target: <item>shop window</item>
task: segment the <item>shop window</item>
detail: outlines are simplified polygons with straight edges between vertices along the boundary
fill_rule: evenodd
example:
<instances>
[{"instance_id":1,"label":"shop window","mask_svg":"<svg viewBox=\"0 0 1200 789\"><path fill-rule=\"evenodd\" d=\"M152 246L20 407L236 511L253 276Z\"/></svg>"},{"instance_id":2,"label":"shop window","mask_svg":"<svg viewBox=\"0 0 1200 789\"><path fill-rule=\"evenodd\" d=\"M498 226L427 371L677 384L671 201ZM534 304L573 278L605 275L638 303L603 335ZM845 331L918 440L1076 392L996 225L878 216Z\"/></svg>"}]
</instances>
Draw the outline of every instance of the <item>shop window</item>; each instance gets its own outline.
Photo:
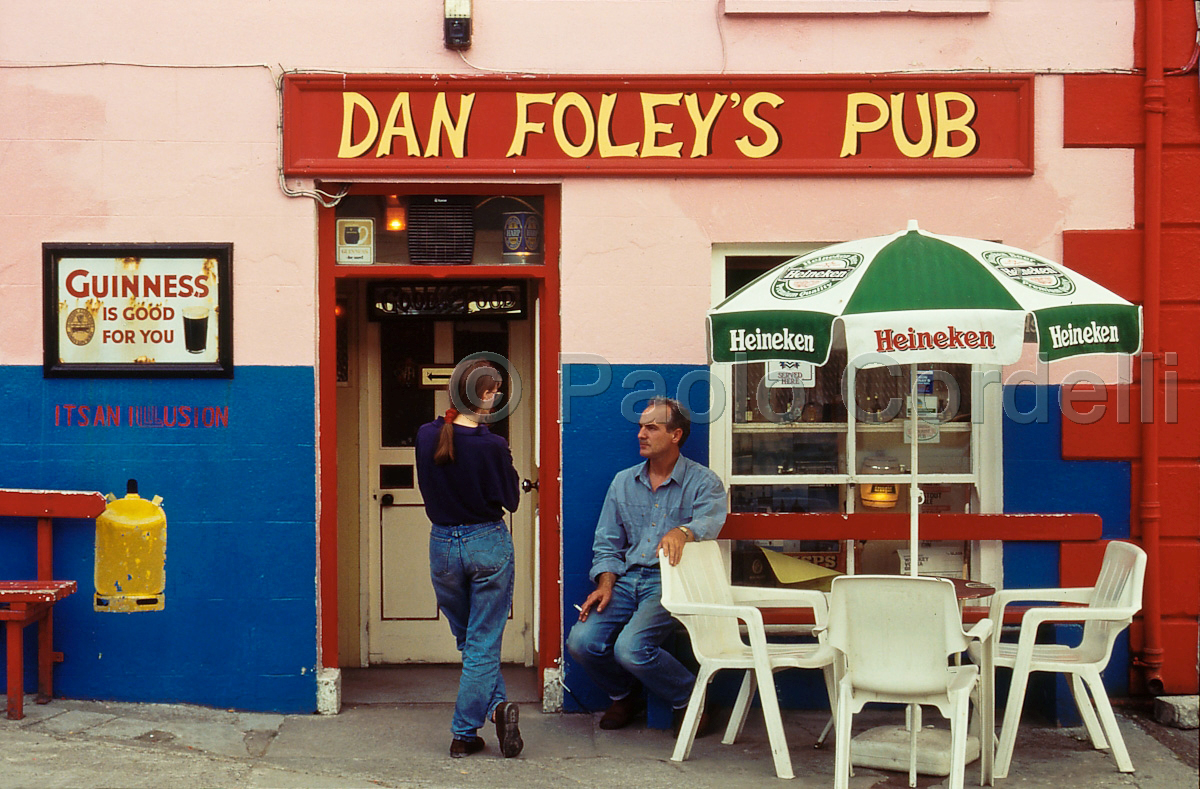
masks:
<instances>
[{"instance_id":1,"label":"shop window","mask_svg":"<svg viewBox=\"0 0 1200 789\"><path fill-rule=\"evenodd\" d=\"M907 415L911 380L910 366L848 368L844 339L835 334L834 350L825 366L767 362L714 365L714 376L727 393L728 408L711 425L711 462L729 487L731 512L816 513L909 512L911 425ZM918 477L925 497L921 513L999 512L1000 508L1000 387L985 385L985 371L962 364L918 364ZM826 566L857 572L899 573L904 569L907 541L878 541L872 544L838 545L821 542L806 540L798 533L795 540L776 541L764 546L807 557L816 554ZM999 546L968 540L929 544L922 554L932 574L999 579ZM793 255L714 254L714 303ZM735 575L754 564L746 559L761 547L750 542L735 545ZM794 248L798 255L822 245ZM753 576L734 579L753 583Z\"/></svg>"}]
</instances>

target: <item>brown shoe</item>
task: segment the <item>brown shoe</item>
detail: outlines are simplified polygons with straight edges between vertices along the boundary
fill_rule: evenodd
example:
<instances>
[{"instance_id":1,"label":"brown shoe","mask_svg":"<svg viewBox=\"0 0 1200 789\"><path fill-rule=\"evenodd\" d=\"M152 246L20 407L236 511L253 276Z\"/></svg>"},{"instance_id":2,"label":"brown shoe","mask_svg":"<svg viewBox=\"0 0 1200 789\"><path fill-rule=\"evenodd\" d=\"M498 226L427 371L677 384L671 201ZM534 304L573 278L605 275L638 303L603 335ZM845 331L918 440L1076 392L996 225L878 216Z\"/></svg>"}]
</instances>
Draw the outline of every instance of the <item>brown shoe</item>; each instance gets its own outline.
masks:
<instances>
[{"instance_id":1,"label":"brown shoe","mask_svg":"<svg viewBox=\"0 0 1200 789\"><path fill-rule=\"evenodd\" d=\"M712 733L715 727L712 717L706 708L701 714L695 737L700 738L707 736ZM678 739L687 710L685 707L673 710L673 721L672 732L674 737Z\"/></svg>"},{"instance_id":2,"label":"brown shoe","mask_svg":"<svg viewBox=\"0 0 1200 789\"><path fill-rule=\"evenodd\" d=\"M494 720L501 751L505 758L511 758L519 755L523 748L523 740L521 736L518 723L519 719L519 709L517 703L505 701L498 705L494 713Z\"/></svg>"},{"instance_id":3,"label":"brown shoe","mask_svg":"<svg viewBox=\"0 0 1200 789\"><path fill-rule=\"evenodd\" d=\"M459 758L471 755L484 749L485 745L484 740L477 736L469 740L453 739L449 751L451 758Z\"/></svg>"},{"instance_id":4,"label":"brown shoe","mask_svg":"<svg viewBox=\"0 0 1200 789\"><path fill-rule=\"evenodd\" d=\"M611 730L621 729L627 726L645 710L645 700L635 691L621 699L615 700L601 718L599 724L600 729Z\"/></svg>"}]
</instances>

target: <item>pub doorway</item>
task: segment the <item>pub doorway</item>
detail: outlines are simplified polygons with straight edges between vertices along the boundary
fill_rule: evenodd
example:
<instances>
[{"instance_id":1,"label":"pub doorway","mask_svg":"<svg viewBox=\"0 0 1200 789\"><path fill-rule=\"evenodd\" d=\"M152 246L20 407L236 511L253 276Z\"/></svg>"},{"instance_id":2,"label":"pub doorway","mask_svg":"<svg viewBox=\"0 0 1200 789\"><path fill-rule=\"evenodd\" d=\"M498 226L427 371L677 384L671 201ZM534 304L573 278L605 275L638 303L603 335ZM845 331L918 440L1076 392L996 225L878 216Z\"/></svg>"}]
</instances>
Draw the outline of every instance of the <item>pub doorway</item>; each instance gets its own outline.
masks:
<instances>
[{"instance_id":1,"label":"pub doorway","mask_svg":"<svg viewBox=\"0 0 1200 789\"><path fill-rule=\"evenodd\" d=\"M339 390L339 482L342 538L357 527L358 585L355 611L343 602L340 609L356 621L357 643L344 643L342 665L446 664L460 660L452 635L437 607L428 573L428 524L416 479L414 443L417 429L450 407L447 385L454 364L468 354L485 353L498 362L505 379L502 389L508 415L489 428L508 441L525 491L517 512L506 517L513 535L517 580L501 658L507 663L534 665L537 491L536 427L539 409L533 354L535 321L528 310L529 283L463 280L448 284L425 281L341 280L337 297L346 325L346 385ZM465 302L490 306L455 315Z\"/></svg>"}]
</instances>

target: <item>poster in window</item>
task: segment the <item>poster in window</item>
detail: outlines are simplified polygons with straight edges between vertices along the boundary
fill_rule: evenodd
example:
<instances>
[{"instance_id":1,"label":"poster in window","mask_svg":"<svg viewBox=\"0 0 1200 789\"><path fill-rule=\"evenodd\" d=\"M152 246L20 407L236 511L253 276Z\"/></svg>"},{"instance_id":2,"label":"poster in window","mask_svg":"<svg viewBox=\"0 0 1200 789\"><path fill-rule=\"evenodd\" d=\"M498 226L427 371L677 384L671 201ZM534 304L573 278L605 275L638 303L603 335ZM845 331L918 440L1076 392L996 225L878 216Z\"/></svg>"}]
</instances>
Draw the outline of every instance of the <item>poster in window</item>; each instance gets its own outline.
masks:
<instances>
[{"instance_id":1,"label":"poster in window","mask_svg":"<svg viewBox=\"0 0 1200 789\"><path fill-rule=\"evenodd\" d=\"M44 374L48 377L72 376L79 377L232 377L232 244L49 244L43 244L44 338Z\"/></svg>"}]
</instances>

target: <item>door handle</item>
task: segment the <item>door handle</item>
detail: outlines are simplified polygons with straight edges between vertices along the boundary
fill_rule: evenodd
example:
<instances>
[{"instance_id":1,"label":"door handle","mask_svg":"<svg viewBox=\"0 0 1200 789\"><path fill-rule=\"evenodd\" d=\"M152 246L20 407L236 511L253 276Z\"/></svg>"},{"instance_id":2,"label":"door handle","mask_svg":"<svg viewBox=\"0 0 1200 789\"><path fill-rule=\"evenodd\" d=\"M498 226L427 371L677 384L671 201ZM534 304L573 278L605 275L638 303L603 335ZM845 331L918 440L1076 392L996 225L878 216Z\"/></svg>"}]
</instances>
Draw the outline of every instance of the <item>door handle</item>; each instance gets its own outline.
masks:
<instances>
[{"instance_id":1,"label":"door handle","mask_svg":"<svg viewBox=\"0 0 1200 789\"><path fill-rule=\"evenodd\" d=\"M521 488L523 492L528 493L539 488L539 481L532 481L528 479L524 479L521 483Z\"/></svg>"}]
</instances>

